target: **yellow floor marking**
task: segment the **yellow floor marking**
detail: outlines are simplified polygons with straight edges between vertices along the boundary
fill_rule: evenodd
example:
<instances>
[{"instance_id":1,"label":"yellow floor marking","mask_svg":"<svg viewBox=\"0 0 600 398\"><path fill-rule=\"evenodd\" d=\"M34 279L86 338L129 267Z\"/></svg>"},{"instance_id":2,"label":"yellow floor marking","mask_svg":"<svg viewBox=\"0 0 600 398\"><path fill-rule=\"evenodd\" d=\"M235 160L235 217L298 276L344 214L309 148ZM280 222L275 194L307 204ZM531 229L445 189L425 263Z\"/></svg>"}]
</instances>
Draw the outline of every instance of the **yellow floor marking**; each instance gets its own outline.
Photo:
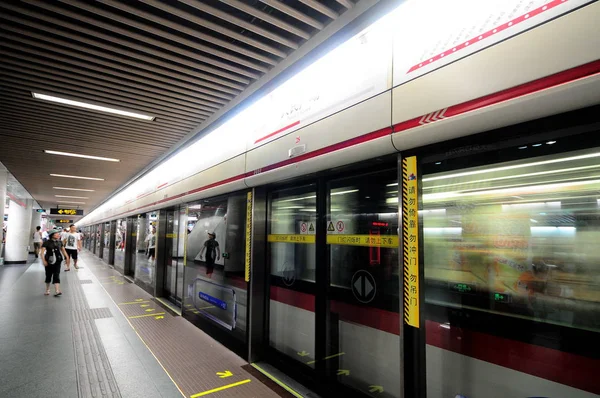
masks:
<instances>
[{"instance_id":1,"label":"yellow floor marking","mask_svg":"<svg viewBox=\"0 0 600 398\"><path fill-rule=\"evenodd\" d=\"M147 309L144 311L149 312L155 311L155 309Z\"/></svg>"},{"instance_id":2,"label":"yellow floor marking","mask_svg":"<svg viewBox=\"0 0 600 398\"><path fill-rule=\"evenodd\" d=\"M197 394L192 395L190 398L195 398L211 394L217 392L222 391L227 389L245 384L251 382L251 380L250 379L246 379L241 381L220 387L210 390L205 391Z\"/></svg>"},{"instance_id":3,"label":"yellow floor marking","mask_svg":"<svg viewBox=\"0 0 600 398\"><path fill-rule=\"evenodd\" d=\"M279 380L268 372L256 364L253 363L252 366L257 369L287 391L294 396L298 398L303 398L303 396L298 393Z\"/></svg>"},{"instance_id":4,"label":"yellow floor marking","mask_svg":"<svg viewBox=\"0 0 600 398\"><path fill-rule=\"evenodd\" d=\"M323 358L323 360L326 360L343 355L345 355L345 353L343 352L336 354ZM314 361L307 362L308 365L313 364L317 362L317 360L312 360Z\"/></svg>"},{"instance_id":5,"label":"yellow floor marking","mask_svg":"<svg viewBox=\"0 0 600 398\"><path fill-rule=\"evenodd\" d=\"M138 332L122 310L117 305L117 304L107 290L101 285L107 295L112 302L116 305L118 309L125 318L142 343L146 346L149 351L159 364L179 391L183 397L187 397L186 396L181 389L169 372L154 353L151 349L146 342ZM95 274L92 272L93 277L98 280ZM158 314L152 314L155 315L160 315Z\"/></svg>"},{"instance_id":6,"label":"yellow floor marking","mask_svg":"<svg viewBox=\"0 0 600 398\"><path fill-rule=\"evenodd\" d=\"M119 303L119 305L137 304L147 303L151 301L135 301L133 302L129 302Z\"/></svg>"},{"instance_id":7,"label":"yellow floor marking","mask_svg":"<svg viewBox=\"0 0 600 398\"><path fill-rule=\"evenodd\" d=\"M142 315L134 316L130 316L129 319L134 319L144 317L154 316L161 315L165 315L164 311L163 313L155 313Z\"/></svg>"}]
</instances>

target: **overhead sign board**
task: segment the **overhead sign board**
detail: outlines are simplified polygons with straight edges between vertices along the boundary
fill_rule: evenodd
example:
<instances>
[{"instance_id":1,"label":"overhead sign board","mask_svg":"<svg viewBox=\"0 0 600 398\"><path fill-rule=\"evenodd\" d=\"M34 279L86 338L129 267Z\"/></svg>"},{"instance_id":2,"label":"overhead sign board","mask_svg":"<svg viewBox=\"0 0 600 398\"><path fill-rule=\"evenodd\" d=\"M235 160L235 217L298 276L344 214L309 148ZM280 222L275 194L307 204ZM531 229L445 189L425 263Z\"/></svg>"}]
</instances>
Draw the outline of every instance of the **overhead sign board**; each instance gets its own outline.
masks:
<instances>
[{"instance_id":1,"label":"overhead sign board","mask_svg":"<svg viewBox=\"0 0 600 398\"><path fill-rule=\"evenodd\" d=\"M55 223L60 224L68 224L73 223L73 220L65 219L61 219L59 220L55 220Z\"/></svg>"},{"instance_id":2,"label":"overhead sign board","mask_svg":"<svg viewBox=\"0 0 600 398\"><path fill-rule=\"evenodd\" d=\"M58 215L77 216L83 216L83 209L78 209L58 208L53 208L51 209L50 210L50 215Z\"/></svg>"}]
</instances>

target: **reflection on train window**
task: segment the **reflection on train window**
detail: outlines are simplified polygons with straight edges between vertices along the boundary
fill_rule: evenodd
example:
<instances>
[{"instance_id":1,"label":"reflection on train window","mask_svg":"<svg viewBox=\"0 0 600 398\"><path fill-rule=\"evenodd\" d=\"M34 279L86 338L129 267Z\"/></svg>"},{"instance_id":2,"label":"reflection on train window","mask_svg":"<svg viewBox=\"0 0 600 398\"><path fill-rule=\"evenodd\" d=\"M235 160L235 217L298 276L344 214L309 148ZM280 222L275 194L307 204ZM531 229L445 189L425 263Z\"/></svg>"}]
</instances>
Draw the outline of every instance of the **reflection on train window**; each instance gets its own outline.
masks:
<instances>
[{"instance_id":1,"label":"reflection on train window","mask_svg":"<svg viewBox=\"0 0 600 398\"><path fill-rule=\"evenodd\" d=\"M565 153L424 176L423 183L424 259L425 263L426 299L430 303L483 310L560 325L600 331L600 252L597 247L600 240L600 150L595 149Z\"/></svg>"},{"instance_id":2,"label":"reflection on train window","mask_svg":"<svg viewBox=\"0 0 600 398\"><path fill-rule=\"evenodd\" d=\"M315 318L314 313L315 304L314 287L316 264L315 238L316 234L316 191L314 185L274 192L270 196L270 211L268 239L269 245L268 251L271 277L269 311L269 339L271 347L310 367L314 367Z\"/></svg>"},{"instance_id":3,"label":"reflection on train window","mask_svg":"<svg viewBox=\"0 0 600 398\"><path fill-rule=\"evenodd\" d=\"M108 263L109 259L110 245L110 222L106 222L104 225L104 235L103 240L104 238L103 251L103 255L102 259L106 262Z\"/></svg>"},{"instance_id":4,"label":"reflection on train window","mask_svg":"<svg viewBox=\"0 0 600 398\"><path fill-rule=\"evenodd\" d=\"M233 337L242 342L246 341L247 284L244 279L245 267L246 196L246 192L240 192L221 199L207 199L188 205L187 215L183 212L179 227L180 233L185 235L187 229L187 240L185 244L185 253L186 269L184 275L184 311L211 321L230 332Z\"/></svg>"},{"instance_id":5,"label":"reflection on train window","mask_svg":"<svg viewBox=\"0 0 600 398\"><path fill-rule=\"evenodd\" d=\"M117 269L123 272L125 263L125 257L126 223L126 219L116 219L115 240L115 251L114 264Z\"/></svg>"},{"instance_id":6,"label":"reflection on train window","mask_svg":"<svg viewBox=\"0 0 600 398\"><path fill-rule=\"evenodd\" d=\"M271 197L270 236L271 274L286 279L298 279L311 282L315 282L315 248L316 218L316 193L312 187L307 190L292 190L273 193Z\"/></svg>"},{"instance_id":7,"label":"reflection on train window","mask_svg":"<svg viewBox=\"0 0 600 398\"><path fill-rule=\"evenodd\" d=\"M154 212L149 213L138 215L137 219L133 219L133 229L135 234L135 241L131 243L134 249L135 256L132 256L132 266L135 270L135 278L149 286L153 285L156 267L156 252L158 232L157 230L158 214ZM123 243L122 241L123 250L125 250L126 230L126 224L124 219L122 229Z\"/></svg>"},{"instance_id":8,"label":"reflection on train window","mask_svg":"<svg viewBox=\"0 0 600 398\"><path fill-rule=\"evenodd\" d=\"M382 386L388 397L400 397L401 386L398 376L401 372L399 362L400 355L399 336L399 297L400 293L398 259L399 242L398 237L398 210L397 173L395 169L388 172L377 173L333 182L329 184L329 216L327 222L327 242L329 246L332 294L330 304L330 325L331 345L328 349L328 356L339 355L336 369L350 369L350 374L345 377L333 376L343 383L367 392L367 386Z\"/></svg>"}]
</instances>

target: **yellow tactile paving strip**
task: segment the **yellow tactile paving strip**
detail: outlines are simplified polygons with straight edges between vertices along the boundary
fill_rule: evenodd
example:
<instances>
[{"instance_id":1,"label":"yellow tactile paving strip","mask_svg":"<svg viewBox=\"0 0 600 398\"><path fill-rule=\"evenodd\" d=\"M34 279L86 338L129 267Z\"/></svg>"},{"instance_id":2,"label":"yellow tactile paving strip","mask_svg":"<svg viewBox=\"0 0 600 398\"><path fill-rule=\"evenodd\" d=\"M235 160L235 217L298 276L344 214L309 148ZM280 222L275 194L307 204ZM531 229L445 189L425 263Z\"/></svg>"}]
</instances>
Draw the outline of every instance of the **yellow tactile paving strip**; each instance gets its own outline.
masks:
<instances>
[{"instance_id":1,"label":"yellow tactile paving strip","mask_svg":"<svg viewBox=\"0 0 600 398\"><path fill-rule=\"evenodd\" d=\"M183 318L174 316L155 302L150 295L137 286L125 281L120 274L88 253L82 254L85 265L94 275L120 309L136 332L172 379L185 397L194 397L206 396L218 398L235 397L249 397L266 398L283 396L272 390L243 368L247 363L242 359Z\"/></svg>"}]
</instances>

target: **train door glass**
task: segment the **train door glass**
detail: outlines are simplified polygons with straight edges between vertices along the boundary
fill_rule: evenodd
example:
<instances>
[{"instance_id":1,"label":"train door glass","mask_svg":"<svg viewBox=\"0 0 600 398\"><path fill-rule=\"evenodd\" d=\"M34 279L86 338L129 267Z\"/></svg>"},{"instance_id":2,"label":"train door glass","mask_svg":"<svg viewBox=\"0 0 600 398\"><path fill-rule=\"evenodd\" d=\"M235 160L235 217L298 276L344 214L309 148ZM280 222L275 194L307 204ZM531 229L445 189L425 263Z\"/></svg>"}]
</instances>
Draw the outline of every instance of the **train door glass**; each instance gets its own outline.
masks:
<instances>
[{"instance_id":1,"label":"train door glass","mask_svg":"<svg viewBox=\"0 0 600 398\"><path fill-rule=\"evenodd\" d=\"M142 282L149 286L153 286L156 266L157 227L158 215L157 211L139 215L135 222L135 227L136 235L134 256L135 256L136 278Z\"/></svg>"},{"instance_id":2,"label":"train door glass","mask_svg":"<svg viewBox=\"0 0 600 398\"><path fill-rule=\"evenodd\" d=\"M496 145L493 154L487 153L448 159L436 158L422 165L425 292L427 328L427 387L429 396L440 397L458 394L470 397L543 396L588 397L600 393L600 385L594 375L598 369L600 326L600 254L598 247L600 232L600 168L597 135L591 137L527 141L508 147L510 141Z\"/></svg>"},{"instance_id":3,"label":"train door glass","mask_svg":"<svg viewBox=\"0 0 600 398\"><path fill-rule=\"evenodd\" d=\"M111 248L110 245L110 222L106 222L105 224L104 222L103 241L103 254L102 258L104 261L108 263L109 259L109 253Z\"/></svg>"},{"instance_id":4,"label":"train door glass","mask_svg":"<svg viewBox=\"0 0 600 398\"><path fill-rule=\"evenodd\" d=\"M98 257L100 254L100 250L102 235L101 230L103 225L99 224L95 226L95 241L94 252Z\"/></svg>"},{"instance_id":5,"label":"train door glass","mask_svg":"<svg viewBox=\"0 0 600 398\"><path fill-rule=\"evenodd\" d=\"M178 305L181 305L182 295L181 295L183 280L183 257L184 251L183 244L185 237L185 229L187 218L184 207L182 210L176 209L166 211L165 253L165 257L163 287L163 295L171 301ZM180 240L182 244L179 244Z\"/></svg>"},{"instance_id":6,"label":"train door glass","mask_svg":"<svg viewBox=\"0 0 600 398\"><path fill-rule=\"evenodd\" d=\"M115 238L115 254L114 265L120 272L124 272L125 262L125 248L127 232L126 230L127 226L127 219L119 219L116 221Z\"/></svg>"},{"instance_id":7,"label":"train door glass","mask_svg":"<svg viewBox=\"0 0 600 398\"><path fill-rule=\"evenodd\" d=\"M180 221L179 230L183 237L187 235L186 242L179 242L179 249L185 248L184 314L188 319L205 321L217 327L204 329L213 330L219 339L237 352L245 352L247 321L247 284L244 279L245 269L246 192L231 193L225 198L221 197L208 199L189 204L186 212L180 212Z\"/></svg>"},{"instance_id":8,"label":"train door glass","mask_svg":"<svg viewBox=\"0 0 600 398\"><path fill-rule=\"evenodd\" d=\"M327 243L329 250L330 281L328 338L329 344L326 354L329 376L365 394L380 397L399 397L401 392L400 377L400 326L399 307L401 290L399 281L398 250L398 213L397 170L388 171L329 182L328 191Z\"/></svg>"},{"instance_id":9,"label":"train door glass","mask_svg":"<svg viewBox=\"0 0 600 398\"><path fill-rule=\"evenodd\" d=\"M271 347L288 357L314 368L315 336L315 301L316 253L315 249L316 225L316 185L300 187L272 192L269 197L268 242L268 255L270 268L269 307L269 343Z\"/></svg>"}]
</instances>

